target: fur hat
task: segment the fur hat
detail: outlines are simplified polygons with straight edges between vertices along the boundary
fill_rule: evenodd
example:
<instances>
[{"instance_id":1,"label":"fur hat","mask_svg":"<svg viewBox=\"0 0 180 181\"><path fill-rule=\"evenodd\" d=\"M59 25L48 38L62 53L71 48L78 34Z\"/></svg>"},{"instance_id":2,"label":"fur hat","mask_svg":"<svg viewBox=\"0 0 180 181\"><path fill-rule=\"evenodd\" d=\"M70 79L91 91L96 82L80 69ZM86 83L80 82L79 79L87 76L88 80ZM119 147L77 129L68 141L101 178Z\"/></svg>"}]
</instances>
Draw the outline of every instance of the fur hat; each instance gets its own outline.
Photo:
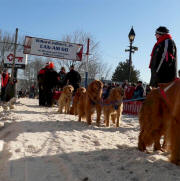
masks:
<instances>
[{"instance_id":1,"label":"fur hat","mask_svg":"<svg viewBox=\"0 0 180 181\"><path fill-rule=\"evenodd\" d=\"M156 29L156 34L162 35L170 33L169 32L169 31L166 27L162 26L160 26L160 27Z\"/></svg>"}]
</instances>

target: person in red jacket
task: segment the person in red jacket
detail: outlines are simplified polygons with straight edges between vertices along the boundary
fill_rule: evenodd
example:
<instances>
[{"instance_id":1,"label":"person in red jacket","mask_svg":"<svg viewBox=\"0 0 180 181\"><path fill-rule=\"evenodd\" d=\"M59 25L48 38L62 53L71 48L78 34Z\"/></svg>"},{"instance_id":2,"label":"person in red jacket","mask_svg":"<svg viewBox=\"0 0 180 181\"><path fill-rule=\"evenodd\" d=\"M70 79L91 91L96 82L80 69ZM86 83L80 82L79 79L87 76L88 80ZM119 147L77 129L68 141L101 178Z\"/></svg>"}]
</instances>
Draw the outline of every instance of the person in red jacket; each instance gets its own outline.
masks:
<instances>
[{"instance_id":1,"label":"person in red jacket","mask_svg":"<svg viewBox=\"0 0 180 181\"><path fill-rule=\"evenodd\" d=\"M1 77L1 100L4 101L5 101L5 93L7 85L9 80L9 76L8 71L9 70L5 69L2 74Z\"/></svg>"},{"instance_id":2,"label":"person in red jacket","mask_svg":"<svg viewBox=\"0 0 180 181\"><path fill-rule=\"evenodd\" d=\"M125 93L125 99L132 99L134 92L136 88L136 86L133 82L132 85L129 85L126 90Z\"/></svg>"}]
</instances>

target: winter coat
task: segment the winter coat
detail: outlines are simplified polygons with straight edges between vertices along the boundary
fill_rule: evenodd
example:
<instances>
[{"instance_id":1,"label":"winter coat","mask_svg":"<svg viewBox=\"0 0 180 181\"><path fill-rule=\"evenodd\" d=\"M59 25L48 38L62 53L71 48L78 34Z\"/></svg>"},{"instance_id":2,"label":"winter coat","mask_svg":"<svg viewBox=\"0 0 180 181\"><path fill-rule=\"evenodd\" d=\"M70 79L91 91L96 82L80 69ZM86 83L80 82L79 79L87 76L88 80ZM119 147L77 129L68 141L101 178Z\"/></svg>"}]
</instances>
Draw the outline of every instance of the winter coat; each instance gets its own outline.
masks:
<instances>
[{"instance_id":1,"label":"winter coat","mask_svg":"<svg viewBox=\"0 0 180 181\"><path fill-rule=\"evenodd\" d=\"M158 45L154 47L153 52L151 59L150 67L151 71L151 75L150 86L157 87L158 83L167 83L172 81L176 78L177 70L177 59L176 50L176 46L173 40L168 38L163 41L157 44Z\"/></svg>"},{"instance_id":2,"label":"winter coat","mask_svg":"<svg viewBox=\"0 0 180 181\"><path fill-rule=\"evenodd\" d=\"M81 77L79 73L78 72L74 70L69 70L71 71L67 73L65 78L65 82L66 82L74 87L75 85L75 88L78 84L79 86L81 82Z\"/></svg>"},{"instance_id":3,"label":"winter coat","mask_svg":"<svg viewBox=\"0 0 180 181\"><path fill-rule=\"evenodd\" d=\"M142 98L143 97L144 89L142 86L143 85L138 85L134 91L133 95L133 99L140 98Z\"/></svg>"},{"instance_id":4,"label":"winter coat","mask_svg":"<svg viewBox=\"0 0 180 181\"><path fill-rule=\"evenodd\" d=\"M38 72L37 80L38 78L38 83L39 87L42 87L42 90L45 82L45 73L48 68L47 66L43 68Z\"/></svg>"},{"instance_id":5,"label":"winter coat","mask_svg":"<svg viewBox=\"0 0 180 181\"><path fill-rule=\"evenodd\" d=\"M46 70L45 73L44 77L45 79L45 83L44 81L46 88L51 89L55 87L57 85L58 81L58 75L56 71L54 69L50 68Z\"/></svg>"}]
</instances>

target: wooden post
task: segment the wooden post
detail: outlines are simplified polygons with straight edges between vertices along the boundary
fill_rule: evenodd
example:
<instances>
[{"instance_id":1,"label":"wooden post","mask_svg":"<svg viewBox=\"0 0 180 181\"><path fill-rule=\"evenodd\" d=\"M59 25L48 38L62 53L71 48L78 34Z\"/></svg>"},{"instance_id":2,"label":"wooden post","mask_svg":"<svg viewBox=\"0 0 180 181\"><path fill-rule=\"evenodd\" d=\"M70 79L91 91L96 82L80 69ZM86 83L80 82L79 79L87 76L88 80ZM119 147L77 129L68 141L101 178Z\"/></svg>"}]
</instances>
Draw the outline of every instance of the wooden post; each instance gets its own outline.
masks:
<instances>
[{"instance_id":1,"label":"wooden post","mask_svg":"<svg viewBox=\"0 0 180 181\"><path fill-rule=\"evenodd\" d=\"M16 54L17 44L18 32L18 28L16 28L15 40L14 47L14 55L12 67L11 76L11 82L13 82L14 78L18 78L16 77L17 75L17 69L15 67L15 62Z\"/></svg>"}]
</instances>

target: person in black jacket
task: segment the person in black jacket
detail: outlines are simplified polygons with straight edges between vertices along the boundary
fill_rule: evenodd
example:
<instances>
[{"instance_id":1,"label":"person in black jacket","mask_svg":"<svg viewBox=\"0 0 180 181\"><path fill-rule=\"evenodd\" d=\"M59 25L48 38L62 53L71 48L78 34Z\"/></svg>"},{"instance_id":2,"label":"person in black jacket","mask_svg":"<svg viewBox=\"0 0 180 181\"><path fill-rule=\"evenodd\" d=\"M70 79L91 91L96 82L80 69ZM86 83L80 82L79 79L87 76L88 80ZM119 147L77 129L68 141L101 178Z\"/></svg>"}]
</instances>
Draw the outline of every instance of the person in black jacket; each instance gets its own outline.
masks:
<instances>
[{"instance_id":1,"label":"person in black jacket","mask_svg":"<svg viewBox=\"0 0 180 181\"><path fill-rule=\"evenodd\" d=\"M79 73L80 72L75 71L74 69L74 65L71 65L70 67L70 71L66 74L65 78L65 82L68 84L73 86L74 88L74 94L76 92L77 88L81 87L80 86L81 81L81 77Z\"/></svg>"},{"instance_id":2,"label":"person in black jacket","mask_svg":"<svg viewBox=\"0 0 180 181\"><path fill-rule=\"evenodd\" d=\"M38 80L39 94L39 106L45 106L45 100L46 102L45 98L46 100L45 89L46 85L45 84L45 72L48 70L50 62L47 62L45 67L41 69L38 73L37 80Z\"/></svg>"},{"instance_id":3,"label":"person in black jacket","mask_svg":"<svg viewBox=\"0 0 180 181\"><path fill-rule=\"evenodd\" d=\"M175 42L172 39L171 35L169 34L169 30L165 27L164 26L160 26L156 31L155 34L157 41L153 48L151 55L151 59L149 67L151 69L151 73L150 86L154 87L158 87L158 83L167 83L172 81L176 78L177 74L177 54Z\"/></svg>"},{"instance_id":4,"label":"person in black jacket","mask_svg":"<svg viewBox=\"0 0 180 181\"><path fill-rule=\"evenodd\" d=\"M44 96L45 100L45 106L50 107L53 105L53 89L57 86L58 82L58 75L57 73L54 69L54 65L51 61L46 71L45 72L44 78L45 78L44 82L45 86L45 98Z\"/></svg>"}]
</instances>

